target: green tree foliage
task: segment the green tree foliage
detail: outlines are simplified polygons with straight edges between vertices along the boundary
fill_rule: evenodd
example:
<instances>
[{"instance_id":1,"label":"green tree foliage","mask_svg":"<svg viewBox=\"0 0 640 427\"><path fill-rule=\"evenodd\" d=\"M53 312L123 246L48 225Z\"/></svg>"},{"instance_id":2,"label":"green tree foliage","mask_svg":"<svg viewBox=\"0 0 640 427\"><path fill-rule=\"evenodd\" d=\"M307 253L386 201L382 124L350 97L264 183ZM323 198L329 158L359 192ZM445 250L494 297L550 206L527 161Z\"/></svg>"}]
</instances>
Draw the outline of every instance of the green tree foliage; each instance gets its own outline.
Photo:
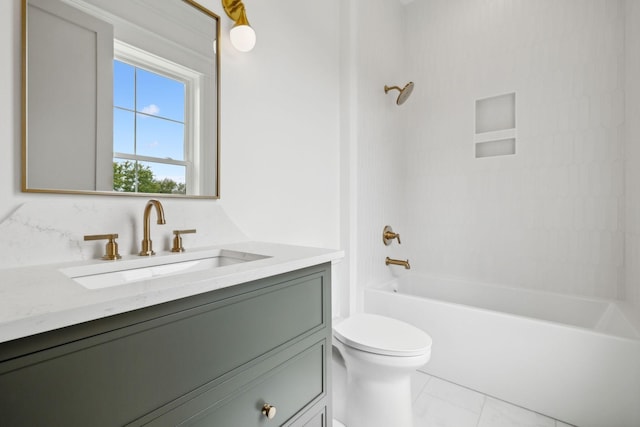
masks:
<instances>
[{"instance_id":1,"label":"green tree foliage","mask_svg":"<svg viewBox=\"0 0 640 427\"><path fill-rule=\"evenodd\" d=\"M122 192L162 193L165 194L186 194L186 189L185 184L176 182L168 178L159 180L154 177L153 172L149 166L145 166L133 161L126 160L125 162L113 162L114 179L113 182L115 191Z\"/></svg>"}]
</instances>

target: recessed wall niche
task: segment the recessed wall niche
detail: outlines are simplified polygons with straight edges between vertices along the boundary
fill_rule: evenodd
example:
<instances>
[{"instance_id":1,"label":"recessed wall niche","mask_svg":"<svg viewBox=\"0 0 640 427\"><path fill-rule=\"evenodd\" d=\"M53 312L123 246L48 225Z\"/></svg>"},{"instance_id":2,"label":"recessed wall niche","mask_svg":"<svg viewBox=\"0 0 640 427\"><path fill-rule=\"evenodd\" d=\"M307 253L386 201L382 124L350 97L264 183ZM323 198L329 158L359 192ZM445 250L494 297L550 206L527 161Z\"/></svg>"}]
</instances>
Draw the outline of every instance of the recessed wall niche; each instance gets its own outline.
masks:
<instances>
[{"instance_id":1,"label":"recessed wall niche","mask_svg":"<svg viewBox=\"0 0 640 427\"><path fill-rule=\"evenodd\" d=\"M475 107L475 133L474 137L475 149L475 158L481 158L515 154L516 132L516 93L509 93L507 94L476 100Z\"/></svg>"}]
</instances>

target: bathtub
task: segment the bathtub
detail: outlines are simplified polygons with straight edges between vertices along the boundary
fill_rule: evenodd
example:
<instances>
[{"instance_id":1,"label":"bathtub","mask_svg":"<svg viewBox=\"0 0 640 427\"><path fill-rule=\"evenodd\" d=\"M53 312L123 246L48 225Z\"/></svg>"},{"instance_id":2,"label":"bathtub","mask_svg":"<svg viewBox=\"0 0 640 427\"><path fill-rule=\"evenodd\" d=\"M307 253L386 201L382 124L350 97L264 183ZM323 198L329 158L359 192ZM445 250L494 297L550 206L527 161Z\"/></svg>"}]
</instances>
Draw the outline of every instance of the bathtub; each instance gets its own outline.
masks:
<instances>
[{"instance_id":1,"label":"bathtub","mask_svg":"<svg viewBox=\"0 0 640 427\"><path fill-rule=\"evenodd\" d=\"M431 334L433 344L431 360L422 370L427 373L580 427L640 427L640 334L625 318L618 304L609 301L583 298L476 283L409 274L383 287L365 289L364 311L401 319Z\"/></svg>"}]
</instances>

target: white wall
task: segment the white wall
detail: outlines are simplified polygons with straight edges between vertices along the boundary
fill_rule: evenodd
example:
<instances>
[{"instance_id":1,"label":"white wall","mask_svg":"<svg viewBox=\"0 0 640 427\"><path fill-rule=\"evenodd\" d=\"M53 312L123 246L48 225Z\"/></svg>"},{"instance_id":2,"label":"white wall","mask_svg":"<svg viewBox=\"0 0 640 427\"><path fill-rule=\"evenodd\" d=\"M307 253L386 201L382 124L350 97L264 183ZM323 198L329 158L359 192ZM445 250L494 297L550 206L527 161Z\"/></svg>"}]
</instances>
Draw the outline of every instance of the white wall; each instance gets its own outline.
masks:
<instances>
[{"instance_id":1,"label":"white wall","mask_svg":"<svg viewBox=\"0 0 640 427\"><path fill-rule=\"evenodd\" d=\"M245 4L249 20L258 37L254 52L242 55L228 50L223 56L222 185L222 202L229 213L252 238L316 246L339 247L340 147L339 128L340 108L339 51L340 47L339 0L323 1L278 0L268 2L247 0ZM226 35L231 24L225 15L224 20ZM214 2L216 11L221 8Z\"/></svg>"},{"instance_id":2,"label":"white wall","mask_svg":"<svg viewBox=\"0 0 640 427\"><path fill-rule=\"evenodd\" d=\"M231 24L218 1L203 0L202 4L222 17L222 40L221 201L166 199L165 205L174 216L167 214L168 228L185 219L176 217L194 210L205 212L213 205L222 206L243 231L253 239L313 246L338 247L340 243L339 200L340 149L339 120L339 0L318 2L289 0L265 2L249 0L245 2L249 19L257 33L258 41L254 52L244 54L234 51L227 39ZM114 223L113 218L122 217L121 253L134 253L137 244L145 198L76 196L25 194L20 192L20 71L20 0L8 0L0 2L0 95L0 191L0 222L25 202L74 206L80 210L95 209L92 225L80 223L73 225L71 233L80 236L102 223ZM57 219L43 211L37 221L41 225L43 218L55 225ZM3 244L14 244L0 238ZM201 243L215 243L215 235L211 241Z\"/></svg>"},{"instance_id":3,"label":"white wall","mask_svg":"<svg viewBox=\"0 0 640 427\"><path fill-rule=\"evenodd\" d=\"M493 0L431 0L415 2L407 6L408 75L416 81L416 91L408 104L407 190L407 247L415 271L580 295L616 298L623 295L624 201L624 3L620 1L545 0L509 2ZM516 92L516 156L474 159L475 100L511 92Z\"/></svg>"},{"instance_id":4,"label":"white wall","mask_svg":"<svg viewBox=\"0 0 640 427\"><path fill-rule=\"evenodd\" d=\"M626 4L625 16L626 20L626 37L625 41L626 51L626 66L625 70L626 80L626 90L625 165L626 186L625 247L625 277L626 291L625 298L629 303L631 310L635 315L636 324L640 326L640 193L637 188L640 181L640 82L638 78L640 74L640 5L637 1L629 0Z\"/></svg>"}]
</instances>

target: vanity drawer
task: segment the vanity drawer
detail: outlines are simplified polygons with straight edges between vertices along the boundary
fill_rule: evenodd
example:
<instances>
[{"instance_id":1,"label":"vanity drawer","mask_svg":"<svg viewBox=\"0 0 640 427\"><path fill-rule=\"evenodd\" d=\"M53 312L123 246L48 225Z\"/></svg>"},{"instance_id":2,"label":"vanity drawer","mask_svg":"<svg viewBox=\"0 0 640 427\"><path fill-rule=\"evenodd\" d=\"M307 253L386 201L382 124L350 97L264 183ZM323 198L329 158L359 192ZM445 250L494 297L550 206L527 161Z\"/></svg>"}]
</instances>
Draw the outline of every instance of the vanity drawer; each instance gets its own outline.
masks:
<instances>
[{"instance_id":1,"label":"vanity drawer","mask_svg":"<svg viewBox=\"0 0 640 427\"><path fill-rule=\"evenodd\" d=\"M295 420L290 426L288 425L287 427L328 427L328 419L326 401L331 398L327 396L323 401L311 408L304 414Z\"/></svg>"},{"instance_id":2,"label":"vanity drawer","mask_svg":"<svg viewBox=\"0 0 640 427\"><path fill-rule=\"evenodd\" d=\"M328 270L325 266L306 269L146 309L139 313L127 314L51 333L54 337L39 337L50 347L0 363L0 413L4 422L13 426L56 425L92 427L124 425L159 410L167 411L183 402L186 396L224 383L234 376L307 338L327 331L330 284ZM110 330L104 333L106 321ZM84 339L68 339L84 335ZM51 342L65 341L55 346Z\"/></svg>"},{"instance_id":3,"label":"vanity drawer","mask_svg":"<svg viewBox=\"0 0 640 427\"><path fill-rule=\"evenodd\" d=\"M323 411L317 414L310 420L303 424L303 427L327 427L326 410L323 410Z\"/></svg>"},{"instance_id":4,"label":"vanity drawer","mask_svg":"<svg viewBox=\"0 0 640 427\"><path fill-rule=\"evenodd\" d=\"M317 404L325 395L326 386L323 375L326 361L326 341L323 340L290 357L290 352L284 352L252 369L263 371L257 377L251 372L240 375L229 382L199 395L190 401L166 414L144 425L148 427L172 426L207 427L215 426L226 427L250 427L307 425L315 427L314 421L299 423L293 420L307 408ZM266 403L276 408L275 415L271 420L261 412ZM318 421L317 413L312 419Z\"/></svg>"}]
</instances>

